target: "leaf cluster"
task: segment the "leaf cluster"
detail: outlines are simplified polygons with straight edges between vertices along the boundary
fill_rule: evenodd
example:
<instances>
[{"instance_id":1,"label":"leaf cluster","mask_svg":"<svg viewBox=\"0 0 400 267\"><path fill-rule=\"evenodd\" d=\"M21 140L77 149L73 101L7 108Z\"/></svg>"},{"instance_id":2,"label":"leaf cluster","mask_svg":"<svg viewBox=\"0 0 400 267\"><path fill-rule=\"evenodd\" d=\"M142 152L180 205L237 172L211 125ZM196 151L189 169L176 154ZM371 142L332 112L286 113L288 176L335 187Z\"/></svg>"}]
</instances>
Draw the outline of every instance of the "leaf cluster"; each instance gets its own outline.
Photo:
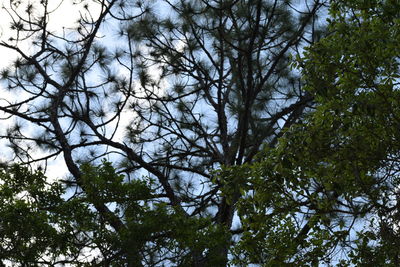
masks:
<instances>
[{"instance_id":1,"label":"leaf cluster","mask_svg":"<svg viewBox=\"0 0 400 267\"><path fill-rule=\"evenodd\" d=\"M400 121L399 98L399 47L398 15L391 11L399 8L395 1L332 1L329 35L308 48L300 62L307 91L313 96L316 105L315 110L303 118L301 122L287 129L275 148L264 151L259 162L250 166L248 197L239 202L239 214L245 230L236 252L238 262L259 263L269 266L294 263L304 265L322 263L336 263L340 266L361 265L395 266L399 264L399 251L395 248L399 239L398 223L399 145L400 136L398 129Z\"/></svg>"}]
</instances>

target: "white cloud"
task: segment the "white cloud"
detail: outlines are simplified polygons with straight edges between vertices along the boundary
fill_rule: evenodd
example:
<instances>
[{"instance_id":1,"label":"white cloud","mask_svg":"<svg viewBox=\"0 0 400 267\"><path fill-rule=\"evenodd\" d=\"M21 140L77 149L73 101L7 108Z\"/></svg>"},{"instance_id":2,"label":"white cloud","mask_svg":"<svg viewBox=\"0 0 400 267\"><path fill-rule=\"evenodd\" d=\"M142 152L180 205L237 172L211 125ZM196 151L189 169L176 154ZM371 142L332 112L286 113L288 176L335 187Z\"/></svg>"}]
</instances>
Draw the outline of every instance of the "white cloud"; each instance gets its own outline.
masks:
<instances>
[{"instance_id":1,"label":"white cloud","mask_svg":"<svg viewBox=\"0 0 400 267\"><path fill-rule=\"evenodd\" d=\"M63 0L48 0L47 12L50 14L47 17L48 22L47 26L47 30L58 35L62 35L63 31L67 31L73 29L81 15L88 18L92 15L95 20L99 15L101 6L95 1L75 1L71 0L67 1ZM0 0L0 42L9 42L10 37L16 38L16 32L11 29L12 23L17 22L21 19L30 20L30 16L27 12L29 5L32 5L32 16L37 18L44 15L45 10L40 0L22 0L20 5L14 8L12 2L16 2L18 1L4 0ZM0 47L0 56L1 54L0 69L1 69L7 66L16 58L17 54L13 51L4 47ZM27 51L32 47L29 39L27 41L19 43L20 50ZM84 7L86 2L88 5L86 10ZM74 2L81 2L75 5ZM21 16L19 19L17 15Z\"/></svg>"}]
</instances>

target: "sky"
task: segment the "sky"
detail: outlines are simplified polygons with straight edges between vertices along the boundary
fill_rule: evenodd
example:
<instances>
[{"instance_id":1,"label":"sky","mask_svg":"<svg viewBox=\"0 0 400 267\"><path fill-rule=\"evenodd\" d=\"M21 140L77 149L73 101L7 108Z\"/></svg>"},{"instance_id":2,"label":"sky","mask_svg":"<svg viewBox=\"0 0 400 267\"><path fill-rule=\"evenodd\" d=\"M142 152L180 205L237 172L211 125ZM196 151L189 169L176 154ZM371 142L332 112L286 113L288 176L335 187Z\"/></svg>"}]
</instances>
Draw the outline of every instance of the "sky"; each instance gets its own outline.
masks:
<instances>
[{"instance_id":1,"label":"sky","mask_svg":"<svg viewBox=\"0 0 400 267\"><path fill-rule=\"evenodd\" d=\"M61 32L63 28L68 28L73 26L79 17L79 12L80 8L77 8L77 5L74 5L72 0L50 0L48 10L50 10L51 14L49 17L49 25L48 23L49 30L57 32ZM10 0L0 0L1 5L0 16L0 41L7 41L11 34L10 25L11 20L10 15L15 16L10 9ZM26 1L28 0L23 0L21 5L16 10L22 13L22 12L26 10L29 3L31 3L34 7L33 11L39 14L43 12L43 8L40 8L39 0L34 0ZM2 55L2 59L0 63L1 68L8 64L12 62L13 58L15 57L15 53L11 53L7 48L0 47L0 54ZM25 50L28 50L30 44L26 43L21 47ZM96 7L92 4L91 8L93 9Z\"/></svg>"},{"instance_id":2,"label":"sky","mask_svg":"<svg viewBox=\"0 0 400 267\"><path fill-rule=\"evenodd\" d=\"M50 13L48 20L48 28L51 32L61 34L69 29L73 29L81 15L85 12L83 7L84 3L88 3L90 12L95 18L100 14L100 5L95 3L97 1L75 0L49 0L48 10ZM16 15L11 11L10 0L0 0L0 42L9 42L9 38L14 35L11 26L12 18ZM48 177L60 178L60 173L67 174L67 169L61 155L56 158L48 161L47 170ZM28 19L28 15L25 11L30 3L33 7L34 14L44 14L44 8L40 4L41 0L21 0L22 4L15 10L20 14L24 14ZM9 49L0 46L0 53L1 57L0 66L0 71L11 64L18 54ZM14 92L10 92L4 89L4 84L0 84L0 105L5 103L3 99L21 99L23 95L16 96ZM6 148L6 140L0 140L0 161L7 161L10 154L10 150ZM125 126L130 123L130 119L126 119L121 122L117 133L114 139L123 140L125 132ZM28 42L21 42L18 47L27 54L33 54L30 50L31 44ZM13 123L13 119L0 121L0 134L7 129L7 127ZM151 71L154 75L158 75L162 72L154 67ZM113 25L107 25L105 30L113 30ZM111 36L115 38L113 34L106 33L105 36ZM0 118L5 116L0 112ZM106 42L114 41L106 39ZM42 155L38 151L37 156ZM129 115L125 113L125 118ZM29 122L27 128L29 128Z\"/></svg>"},{"instance_id":3,"label":"sky","mask_svg":"<svg viewBox=\"0 0 400 267\"><path fill-rule=\"evenodd\" d=\"M61 0L49 0L48 10L50 11L48 28L51 32L60 33L65 29L72 28L78 19L80 15L79 11L82 11L82 6L85 1ZM13 35L11 28L12 17L15 17L15 13L12 12L10 4L11 0L0 0L0 42L9 42L9 38ZM47 175L50 177L59 177L63 173L67 173L67 169L61 155L56 159L48 161ZM15 59L17 54L9 49L2 46L0 46L0 53L1 57L0 66L0 71L12 63ZM35 13L39 14L43 13L44 9L40 4L40 0L22 0L20 5L16 10L21 14L27 14L25 11L30 3L33 5L33 9ZM21 98L21 95L16 96L4 89L4 84L0 84L0 105L5 101L2 99L12 99L16 97ZM5 161L8 159L10 151L5 147L4 139L0 144L0 161ZM12 123L12 120L0 120L0 134ZM22 42L19 46L20 49L29 53L30 47L31 47L29 42ZM89 8L94 15L99 8L92 3ZM5 116L0 112L0 118ZM74 2L83 2L79 4L74 4Z\"/></svg>"}]
</instances>

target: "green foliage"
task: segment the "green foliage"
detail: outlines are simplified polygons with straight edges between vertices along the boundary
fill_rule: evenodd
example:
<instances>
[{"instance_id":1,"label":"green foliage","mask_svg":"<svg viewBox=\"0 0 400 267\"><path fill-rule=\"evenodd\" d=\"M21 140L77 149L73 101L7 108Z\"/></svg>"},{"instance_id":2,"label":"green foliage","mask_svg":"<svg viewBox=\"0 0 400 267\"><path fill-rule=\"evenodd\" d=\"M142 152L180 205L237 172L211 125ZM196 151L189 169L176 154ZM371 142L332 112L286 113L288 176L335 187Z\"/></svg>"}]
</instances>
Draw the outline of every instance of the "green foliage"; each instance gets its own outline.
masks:
<instances>
[{"instance_id":1,"label":"green foliage","mask_svg":"<svg viewBox=\"0 0 400 267\"><path fill-rule=\"evenodd\" d=\"M66 201L62 196L65 191L60 183L49 183L41 171L30 172L27 168L14 165L5 169L0 169L0 215L1 219L0 226L0 258L4 261L10 261L16 264L35 266L40 262L56 262L61 257L68 259L74 258L89 243L82 234L82 228L93 223L92 219L94 215L85 203L77 200Z\"/></svg>"},{"instance_id":2,"label":"green foliage","mask_svg":"<svg viewBox=\"0 0 400 267\"><path fill-rule=\"evenodd\" d=\"M81 169L83 174L83 181L85 188L86 195L90 196L95 195L95 199L89 199L88 201L92 203L95 201L100 201L103 203L112 203L114 202L121 205L125 205L128 202L134 203L134 201L145 200L151 198L151 194L152 192L150 188L151 184L146 183L145 181L137 180L133 180L128 183L123 183L125 175L117 174L111 163L106 161L103 161L102 165L96 166L86 163L81 165Z\"/></svg>"},{"instance_id":3,"label":"green foliage","mask_svg":"<svg viewBox=\"0 0 400 267\"><path fill-rule=\"evenodd\" d=\"M154 192L152 185L140 180L124 181L124 176L116 173L110 162L103 161L101 165L95 166L86 163L81 166L85 191L71 197L69 191L58 181L51 182L41 171L30 172L27 168L16 165L0 170L0 218L0 241L1 245L0 256L1 260L11 262L16 266L38 266L42 264L52 266L60 261L81 266L84 262L92 264L96 263L111 264L110 266L121 266L134 261L141 261L140 253L146 253L150 256L147 265L155 265L158 257L153 257L153 263L151 255L159 255L166 248L173 250L180 248L185 251L189 248L190 253L180 258L171 258L171 262L178 266L191 265L193 253L209 253L208 263L218 267L224 260L217 254L213 256L213 248L228 240L226 229L211 225L209 218L190 218L168 206L152 200ZM97 203L107 203L109 207L122 217L126 224L125 230L116 233L92 206ZM156 245L150 250L146 250L145 245L151 241ZM127 254L121 254L126 248L130 248Z\"/></svg>"},{"instance_id":4,"label":"green foliage","mask_svg":"<svg viewBox=\"0 0 400 267\"><path fill-rule=\"evenodd\" d=\"M251 185L246 198L240 202L239 212L244 229L243 237L236 249L237 262L247 263L254 262L269 266L294 263L307 266L324 262L337 263L341 266L352 264L359 266L398 266L400 258L399 249L398 189L399 179L398 164L400 148L399 120L400 116L399 65L399 14L392 11L400 9L396 1L332 1L330 27L331 34L306 50L304 57L298 65L303 67L303 73L307 91L313 96L316 104L314 111L297 124L288 129L276 148L264 151L261 162L251 165L248 181ZM339 250L343 255L337 256Z\"/></svg>"}]
</instances>

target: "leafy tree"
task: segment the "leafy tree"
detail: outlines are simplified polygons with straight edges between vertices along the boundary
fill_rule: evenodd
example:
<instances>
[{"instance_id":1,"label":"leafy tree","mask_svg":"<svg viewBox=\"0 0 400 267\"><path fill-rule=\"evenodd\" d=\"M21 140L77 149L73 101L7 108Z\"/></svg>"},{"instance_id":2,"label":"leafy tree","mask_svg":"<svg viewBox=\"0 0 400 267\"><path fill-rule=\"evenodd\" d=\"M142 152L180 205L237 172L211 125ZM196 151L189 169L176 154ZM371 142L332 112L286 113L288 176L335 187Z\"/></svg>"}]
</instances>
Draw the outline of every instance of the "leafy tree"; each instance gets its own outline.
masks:
<instances>
[{"instance_id":1,"label":"leafy tree","mask_svg":"<svg viewBox=\"0 0 400 267\"><path fill-rule=\"evenodd\" d=\"M53 19L49 1L32 2L8 1L6 9L11 18L11 34L0 45L18 54L18 58L0 74L9 95L1 103L0 110L16 122L0 136L8 141L15 160L28 164L47 162L62 155L71 177L63 185L84 195L85 205L104 225L98 231L108 246L101 255L103 262L112 261L118 264L143 265L171 264L186 266L225 266L231 253L231 244L241 236L242 230L233 224L237 201L243 196L239 185L246 183L238 176L229 180L220 178L216 170L253 162L255 155L265 146L274 147L283 129L298 121L313 98L303 90L298 72L290 70L290 57L298 55L304 47L321 37L317 16L324 5L323 1L304 1L300 4L291 1L241 0L201 1L142 1L95 0L91 1L73 1L80 16L73 29L49 30ZM106 157L114 163L117 175L110 171L110 165L100 165L99 160ZM97 233L92 227L89 232ZM154 218L160 218L156 225Z\"/></svg>"},{"instance_id":2,"label":"leafy tree","mask_svg":"<svg viewBox=\"0 0 400 267\"><path fill-rule=\"evenodd\" d=\"M400 9L397 1L331 1L329 35L310 47L298 64L302 66L307 91L312 95L316 104L315 110L287 130L275 148L266 150L258 163L245 167L241 171L249 184L241 189L248 195L241 200L239 211L245 231L242 239L236 248L237 262L254 262L272 266L293 263L303 265L324 263L342 266L398 266L400 261L399 244L399 139L399 51L399 14L394 11Z\"/></svg>"},{"instance_id":3,"label":"leafy tree","mask_svg":"<svg viewBox=\"0 0 400 267\"><path fill-rule=\"evenodd\" d=\"M14 165L1 170L0 175L2 183L0 188L1 214L1 224L0 237L1 249L0 253L3 263L11 262L15 264L34 266L55 266L56 264L93 265L121 266L128 262L133 266L139 266L144 263L148 266L156 265L159 260L149 251L142 250L146 242L153 242L157 244L162 244L172 236L177 239L187 238L187 233L208 222L198 220L186 221L163 204L150 207L150 203L142 201L153 197L154 191L149 184L144 181L133 181L129 183L120 183L125 177L116 173L110 163L104 161L98 168L85 163L81 168L85 189L73 192L69 190L59 181L49 182L47 177L40 171L31 172L25 167ZM123 215L125 223L124 229L117 233L108 227L107 220L95 207L97 202L114 204L116 213ZM212 229L204 235L218 234ZM153 253L162 247L168 246L164 244L159 248L154 246ZM146 253L150 253L146 260L141 259ZM96 192L96 198L93 198L93 192ZM219 237L212 236L214 240ZM191 240L185 240L188 244Z\"/></svg>"}]
</instances>

